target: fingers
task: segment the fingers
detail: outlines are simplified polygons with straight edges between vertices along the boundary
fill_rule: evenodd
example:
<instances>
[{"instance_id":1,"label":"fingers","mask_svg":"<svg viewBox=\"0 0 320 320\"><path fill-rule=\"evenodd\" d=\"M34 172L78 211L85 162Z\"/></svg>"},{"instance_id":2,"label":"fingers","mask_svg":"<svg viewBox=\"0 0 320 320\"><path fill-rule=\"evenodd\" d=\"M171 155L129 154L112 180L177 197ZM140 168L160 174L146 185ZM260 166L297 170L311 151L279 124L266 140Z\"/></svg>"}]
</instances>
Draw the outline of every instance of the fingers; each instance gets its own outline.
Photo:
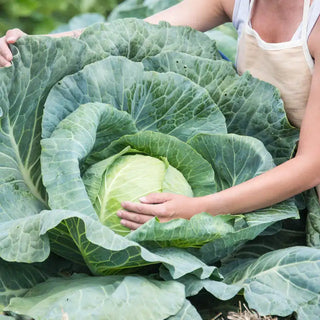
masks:
<instances>
[{"instance_id":1,"label":"fingers","mask_svg":"<svg viewBox=\"0 0 320 320\"><path fill-rule=\"evenodd\" d=\"M168 193L151 193L146 196L139 199L140 201L141 202L147 204L159 204L167 201L172 199L172 194Z\"/></svg>"},{"instance_id":2,"label":"fingers","mask_svg":"<svg viewBox=\"0 0 320 320\"><path fill-rule=\"evenodd\" d=\"M0 57L0 67L7 67L11 66L11 62L10 64L11 59L10 61L6 59L1 56Z\"/></svg>"},{"instance_id":3,"label":"fingers","mask_svg":"<svg viewBox=\"0 0 320 320\"><path fill-rule=\"evenodd\" d=\"M7 43L6 42L5 37L1 37L3 38L0 38L0 66L9 66L12 64L10 63L13 57L12 58L12 54L9 48Z\"/></svg>"},{"instance_id":4,"label":"fingers","mask_svg":"<svg viewBox=\"0 0 320 320\"><path fill-rule=\"evenodd\" d=\"M135 212L130 212L122 210L119 210L117 214L121 219L121 224L131 229L131 230L135 230L143 224L153 218L153 216L146 215L134 213Z\"/></svg>"},{"instance_id":5,"label":"fingers","mask_svg":"<svg viewBox=\"0 0 320 320\"><path fill-rule=\"evenodd\" d=\"M157 216L161 217L162 216L166 213L163 206L161 205L150 204L142 203L138 203L126 201L122 203L121 204L121 205L126 211L133 212L140 214L152 216Z\"/></svg>"},{"instance_id":6,"label":"fingers","mask_svg":"<svg viewBox=\"0 0 320 320\"><path fill-rule=\"evenodd\" d=\"M11 62L13 58L12 54L9 48L9 44L15 43L21 36L25 35L26 34L19 29L12 29L7 31L6 35L4 37L0 38L0 66L2 67L6 67L11 65Z\"/></svg>"},{"instance_id":7,"label":"fingers","mask_svg":"<svg viewBox=\"0 0 320 320\"><path fill-rule=\"evenodd\" d=\"M138 229L141 225L138 224L131 221L125 220L121 220L121 224L126 227L130 229L130 230L134 230Z\"/></svg>"}]
</instances>

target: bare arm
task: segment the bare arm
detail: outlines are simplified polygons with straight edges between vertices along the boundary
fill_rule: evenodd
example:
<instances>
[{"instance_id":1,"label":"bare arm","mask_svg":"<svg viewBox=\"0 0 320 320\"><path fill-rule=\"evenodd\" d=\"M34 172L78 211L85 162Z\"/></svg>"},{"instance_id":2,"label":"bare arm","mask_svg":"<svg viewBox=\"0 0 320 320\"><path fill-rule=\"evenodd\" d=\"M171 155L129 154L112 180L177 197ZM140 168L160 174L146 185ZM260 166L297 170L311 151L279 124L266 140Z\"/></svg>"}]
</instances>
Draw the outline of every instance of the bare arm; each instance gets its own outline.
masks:
<instances>
[{"instance_id":1,"label":"bare arm","mask_svg":"<svg viewBox=\"0 0 320 320\"><path fill-rule=\"evenodd\" d=\"M173 25L178 25L189 26L200 31L206 31L218 25L231 20L234 4L234 0L224 0L226 1L218 0L185 0L169 8L145 19L148 23L156 24L162 21L166 21Z\"/></svg>"}]
</instances>

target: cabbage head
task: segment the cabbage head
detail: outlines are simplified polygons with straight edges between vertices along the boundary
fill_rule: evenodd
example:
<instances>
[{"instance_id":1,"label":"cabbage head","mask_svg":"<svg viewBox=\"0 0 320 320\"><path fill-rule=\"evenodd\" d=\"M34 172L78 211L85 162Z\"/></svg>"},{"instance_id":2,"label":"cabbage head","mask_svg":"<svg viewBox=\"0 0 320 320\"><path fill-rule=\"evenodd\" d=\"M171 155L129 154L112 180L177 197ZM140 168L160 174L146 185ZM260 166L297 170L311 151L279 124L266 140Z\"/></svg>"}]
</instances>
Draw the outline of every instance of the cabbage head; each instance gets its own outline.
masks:
<instances>
[{"instance_id":1,"label":"cabbage head","mask_svg":"<svg viewBox=\"0 0 320 320\"><path fill-rule=\"evenodd\" d=\"M293 199L243 215L212 216L203 211L189 220L177 219L161 224L156 217L132 232L120 225L116 212L124 200L134 201L151 192L170 192L196 197L211 194L233 186L259 175L292 156L299 132L288 124L278 89L247 74L238 76L231 62L222 59L213 40L201 33L186 27L172 27L165 23L155 26L136 19L121 19L108 24L96 24L86 29L79 39L24 36L12 48L14 54L13 67L0 69L0 275L3 286L0 301L9 314L26 314L37 319L57 319L67 312L70 319L81 319L81 314L93 314L95 319L119 319L119 310L133 319L181 319L186 315L191 319L201 319L186 297L197 294L203 288L222 299L228 299L244 288L253 294L260 291L253 279L260 279L258 273L293 274L292 270L276 270L277 261L268 255L256 261L248 272L245 268L251 260L220 269L227 275L224 280L215 263L222 264L247 242L261 235L276 232L279 221L298 217L298 210ZM289 260L310 261L314 251L304 251L303 255L293 250ZM73 271L85 273L56 281L50 277L65 275L66 264ZM283 313L303 308L304 301L295 299ZM295 284L290 280L283 290L286 295ZM318 295L310 291L306 301L316 301ZM239 270L233 274L227 273L237 265ZM156 298L146 304L150 293ZM262 304L255 309L266 312ZM302 264L295 276L305 268Z\"/></svg>"},{"instance_id":2,"label":"cabbage head","mask_svg":"<svg viewBox=\"0 0 320 320\"><path fill-rule=\"evenodd\" d=\"M85 173L83 178L88 194L101 222L119 234L127 234L130 230L120 224L120 218L116 216L117 211L121 209L121 201L128 201L138 202L141 197L153 192L168 192L185 195L190 197L194 196L191 187L182 174L175 168L169 164L166 158L156 158L141 154L121 154L114 157L103 160L90 167Z\"/></svg>"}]
</instances>

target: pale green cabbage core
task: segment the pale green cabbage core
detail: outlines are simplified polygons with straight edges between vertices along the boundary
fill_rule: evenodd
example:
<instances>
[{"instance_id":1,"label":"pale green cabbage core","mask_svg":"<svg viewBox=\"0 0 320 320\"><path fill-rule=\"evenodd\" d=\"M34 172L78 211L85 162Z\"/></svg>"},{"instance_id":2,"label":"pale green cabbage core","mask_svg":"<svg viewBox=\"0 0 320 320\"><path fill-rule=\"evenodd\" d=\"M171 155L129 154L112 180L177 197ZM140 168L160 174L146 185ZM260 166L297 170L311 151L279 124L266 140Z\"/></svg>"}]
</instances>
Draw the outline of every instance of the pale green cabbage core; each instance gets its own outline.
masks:
<instances>
[{"instance_id":1,"label":"pale green cabbage core","mask_svg":"<svg viewBox=\"0 0 320 320\"><path fill-rule=\"evenodd\" d=\"M192 197L193 193L191 188L184 176L175 168L171 166L165 158L161 159L139 154L122 156L115 160L107 169L103 175L99 192L93 204L101 222L119 234L127 234L130 230L120 224L120 219L117 215L117 211L121 208L121 202L128 201L139 202L139 198L154 192L167 192L186 195Z\"/></svg>"}]
</instances>

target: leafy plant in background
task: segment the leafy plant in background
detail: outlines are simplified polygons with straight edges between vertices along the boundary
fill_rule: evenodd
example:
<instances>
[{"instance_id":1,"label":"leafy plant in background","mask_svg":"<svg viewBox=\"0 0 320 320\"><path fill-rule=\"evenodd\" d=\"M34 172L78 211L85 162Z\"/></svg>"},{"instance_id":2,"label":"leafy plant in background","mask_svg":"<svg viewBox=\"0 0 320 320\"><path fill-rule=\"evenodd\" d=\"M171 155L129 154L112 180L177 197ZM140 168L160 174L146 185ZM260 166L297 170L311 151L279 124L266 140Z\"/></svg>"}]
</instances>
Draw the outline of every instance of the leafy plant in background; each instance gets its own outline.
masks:
<instances>
[{"instance_id":1,"label":"leafy plant in background","mask_svg":"<svg viewBox=\"0 0 320 320\"><path fill-rule=\"evenodd\" d=\"M0 35L4 34L8 29L17 27L29 34L47 34L75 16L87 13L94 13L106 16L110 13L112 9L122 2L119 0L59 0L53 1L25 0L0 0Z\"/></svg>"},{"instance_id":2,"label":"leafy plant in background","mask_svg":"<svg viewBox=\"0 0 320 320\"><path fill-rule=\"evenodd\" d=\"M133 196L128 186L135 184L184 193L200 196L221 190L256 176L291 157L299 132L288 124L277 89L246 74L238 77L231 62L222 60L214 42L201 33L186 27L172 27L163 23L155 27L133 18L88 27L79 39L31 36L23 37L12 47L14 54L13 67L0 69L1 130L0 135L0 272L2 289L1 302L6 315L17 318L19 313L38 319L110 319L201 319L200 311L187 298L197 296L204 290L224 302L242 291L249 305L262 314L287 315L297 311L298 319L316 319L319 312L319 282L320 249L306 247L304 237L282 226L282 222L298 216L298 209L292 200L244 215L215 217L202 213L189 220L177 219L163 224L154 218L133 233L119 228L119 222L113 214L118 202L130 195L135 198L152 191L148 187ZM317 228L315 224L318 207L315 196L310 193L308 202L313 214L310 220L310 238L317 247ZM158 179L140 183L137 169L146 159L151 163L146 168L157 174Z\"/></svg>"},{"instance_id":3,"label":"leafy plant in background","mask_svg":"<svg viewBox=\"0 0 320 320\"><path fill-rule=\"evenodd\" d=\"M151 0L127 0L115 7L108 17L108 21L112 21L117 19L121 19L130 17L134 17L142 19L154 14L169 7L181 2L181 0L167 0L163 1Z\"/></svg>"}]
</instances>

